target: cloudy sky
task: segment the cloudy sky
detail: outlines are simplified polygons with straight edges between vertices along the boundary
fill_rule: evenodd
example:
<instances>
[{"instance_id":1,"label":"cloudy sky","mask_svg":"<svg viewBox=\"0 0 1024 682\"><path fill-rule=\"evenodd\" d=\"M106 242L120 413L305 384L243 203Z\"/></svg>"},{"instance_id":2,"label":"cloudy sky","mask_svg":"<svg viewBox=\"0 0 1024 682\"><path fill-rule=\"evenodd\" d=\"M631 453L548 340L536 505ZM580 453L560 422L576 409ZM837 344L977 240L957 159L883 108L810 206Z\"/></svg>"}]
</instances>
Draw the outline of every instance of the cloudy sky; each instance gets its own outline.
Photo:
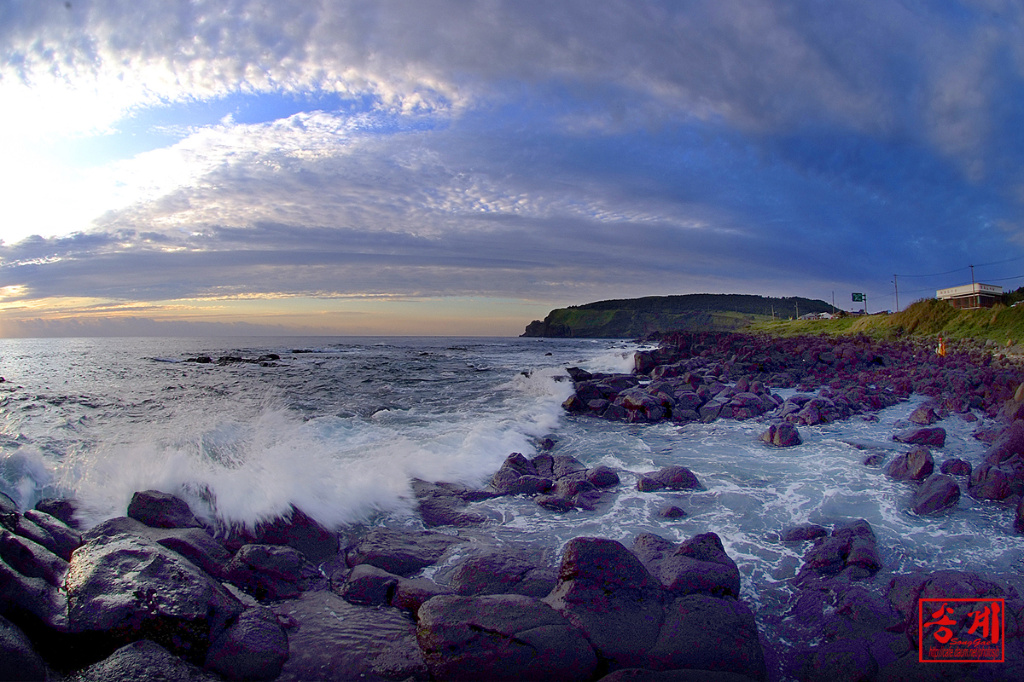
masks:
<instances>
[{"instance_id":1,"label":"cloudy sky","mask_svg":"<svg viewBox=\"0 0 1024 682\"><path fill-rule=\"evenodd\" d=\"M1024 285L1024 10L1017 0L906 1L646 0L191 0L0 0L0 335L267 333L516 335L551 308L609 298L709 292L808 296L851 308L850 292L866 292L870 310L896 309L947 286L979 280L1013 290Z\"/></svg>"}]
</instances>

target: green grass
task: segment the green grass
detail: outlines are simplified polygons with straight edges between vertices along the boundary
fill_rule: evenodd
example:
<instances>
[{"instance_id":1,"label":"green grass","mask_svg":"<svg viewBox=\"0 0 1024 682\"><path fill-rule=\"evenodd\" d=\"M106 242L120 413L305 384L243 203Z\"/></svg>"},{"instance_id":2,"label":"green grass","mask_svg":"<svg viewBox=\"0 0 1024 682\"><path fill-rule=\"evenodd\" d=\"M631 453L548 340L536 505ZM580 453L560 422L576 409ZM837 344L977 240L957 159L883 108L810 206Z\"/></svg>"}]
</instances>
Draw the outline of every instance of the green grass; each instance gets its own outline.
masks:
<instances>
[{"instance_id":1,"label":"green grass","mask_svg":"<svg viewBox=\"0 0 1024 682\"><path fill-rule=\"evenodd\" d=\"M999 306L977 310L957 310L941 300L932 299L919 301L899 313L840 318L832 320L797 320L755 323L746 329L750 331L762 332L780 336L811 335L851 335L862 334L879 339L894 339L909 336L928 338L941 336L951 341L960 340L991 341L1001 346L1014 345L1024 346L1024 306L1012 307Z\"/></svg>"}]
</instances>

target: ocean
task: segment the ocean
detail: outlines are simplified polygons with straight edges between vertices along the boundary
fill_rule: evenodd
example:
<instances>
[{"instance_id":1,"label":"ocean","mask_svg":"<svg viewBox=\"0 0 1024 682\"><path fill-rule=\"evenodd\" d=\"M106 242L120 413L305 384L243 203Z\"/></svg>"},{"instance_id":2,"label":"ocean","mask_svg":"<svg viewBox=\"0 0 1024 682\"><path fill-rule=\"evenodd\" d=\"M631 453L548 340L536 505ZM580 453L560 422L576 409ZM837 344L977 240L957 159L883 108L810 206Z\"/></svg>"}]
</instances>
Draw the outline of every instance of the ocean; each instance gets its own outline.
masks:
<instances>
[{"instance_id":1,"label":"ocean","mask_svg":"<svg viewBox=\"0 0 1024 682\"><path fill-rule=\"evenodd\" d=\"M799 569L804 548L780 543L774 535L793 525L866 519L875 531L886 572L951 569L1017 574L1024 569L1024 538L1012 534L1013 509L963 496L954 511L935 517L918 517L909 511L913 488L862 462L869 452L902 452L891 436L923 398L915 398L870 417L800 429L804 445L776 450L759 442L766 422L721 420L708 424L627 424L569 415L560 406L573 391L565 367L607 372L628 372L636 344L609 340L488 338L320 338L210 339L25 339L0 341L0 490L28 509L43 497L75 497L85 527L122 514L135 490L158 489L184 497L200 517L223 524L251 525L297 506L326 526L342 529L378 525L419 529L409 482L414 478L483 487L512 451L536 456L539 438L555 439L554 453L572 455L588 466L608 465L622 478L610 502L593 511L550 512L524 497L499 498L470 505L491 519L478 531L499 542L526 544L557 556L562 545L575 536L602 536L630 543L639 532L652 532L677 542L713 530L741 570L744 598L763 608ZM946 447L934 451L936 462L955 456L980 465L986 446L971 436L983 424L953 416L940 423L948 432ZM671 464L688 466L705 486L703 491L641 493L634 488L637 475ZM657 514L668 503L684 509L686 517L668 520Z\"/></svg>"}]
</instances>

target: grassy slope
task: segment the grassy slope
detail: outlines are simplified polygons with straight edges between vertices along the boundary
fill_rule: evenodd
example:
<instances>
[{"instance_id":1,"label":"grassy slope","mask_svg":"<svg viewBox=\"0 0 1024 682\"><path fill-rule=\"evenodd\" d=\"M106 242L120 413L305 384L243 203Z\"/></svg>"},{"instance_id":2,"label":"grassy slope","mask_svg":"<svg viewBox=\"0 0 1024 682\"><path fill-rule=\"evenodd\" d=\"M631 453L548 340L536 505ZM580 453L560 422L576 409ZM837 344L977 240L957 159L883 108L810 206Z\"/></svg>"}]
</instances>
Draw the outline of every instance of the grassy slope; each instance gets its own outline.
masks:
<instances>
[{"instance_id":1,"label":"grassy slope","mask_svg":"<svg viewBox=\"0 0 1024 682\"><path fill-rule=\"evenodd\" d=\"M956 310L944 302L933 299L918 301L899 313L814 321L761 322L750 326L748 330L788 336L803 334L821 334L834 335L865 334L873 338L891 339L912 335L922 337L936 337L940 335L949 340L972 339L976 341L991 341L1000 346L1015 345L1024 346L1024 306L1010 308L1002 306L977 310Z\"/></svg>"}]
</instances>

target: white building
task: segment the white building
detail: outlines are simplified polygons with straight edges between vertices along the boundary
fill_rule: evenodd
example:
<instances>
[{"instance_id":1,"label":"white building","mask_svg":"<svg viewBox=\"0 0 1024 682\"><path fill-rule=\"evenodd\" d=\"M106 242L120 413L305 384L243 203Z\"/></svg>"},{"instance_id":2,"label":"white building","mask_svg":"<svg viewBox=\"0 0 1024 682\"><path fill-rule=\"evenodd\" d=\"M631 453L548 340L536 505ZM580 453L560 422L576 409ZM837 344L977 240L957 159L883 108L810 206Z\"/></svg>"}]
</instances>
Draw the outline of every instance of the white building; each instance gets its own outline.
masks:
<instances>
[{"instance_id":1,"label":"white building","mask_svg":"<svg viewBox=\"0 0 1024 682\"><path fill-rule=\"evenodd\" d=\"M973 283L955 287L938 290L936 295L939 300L946 300L954 307L960 309L973 309L991 307L997 302L1003 293L1002 287L979 283Z\"/></svg>"}]
</instances>

